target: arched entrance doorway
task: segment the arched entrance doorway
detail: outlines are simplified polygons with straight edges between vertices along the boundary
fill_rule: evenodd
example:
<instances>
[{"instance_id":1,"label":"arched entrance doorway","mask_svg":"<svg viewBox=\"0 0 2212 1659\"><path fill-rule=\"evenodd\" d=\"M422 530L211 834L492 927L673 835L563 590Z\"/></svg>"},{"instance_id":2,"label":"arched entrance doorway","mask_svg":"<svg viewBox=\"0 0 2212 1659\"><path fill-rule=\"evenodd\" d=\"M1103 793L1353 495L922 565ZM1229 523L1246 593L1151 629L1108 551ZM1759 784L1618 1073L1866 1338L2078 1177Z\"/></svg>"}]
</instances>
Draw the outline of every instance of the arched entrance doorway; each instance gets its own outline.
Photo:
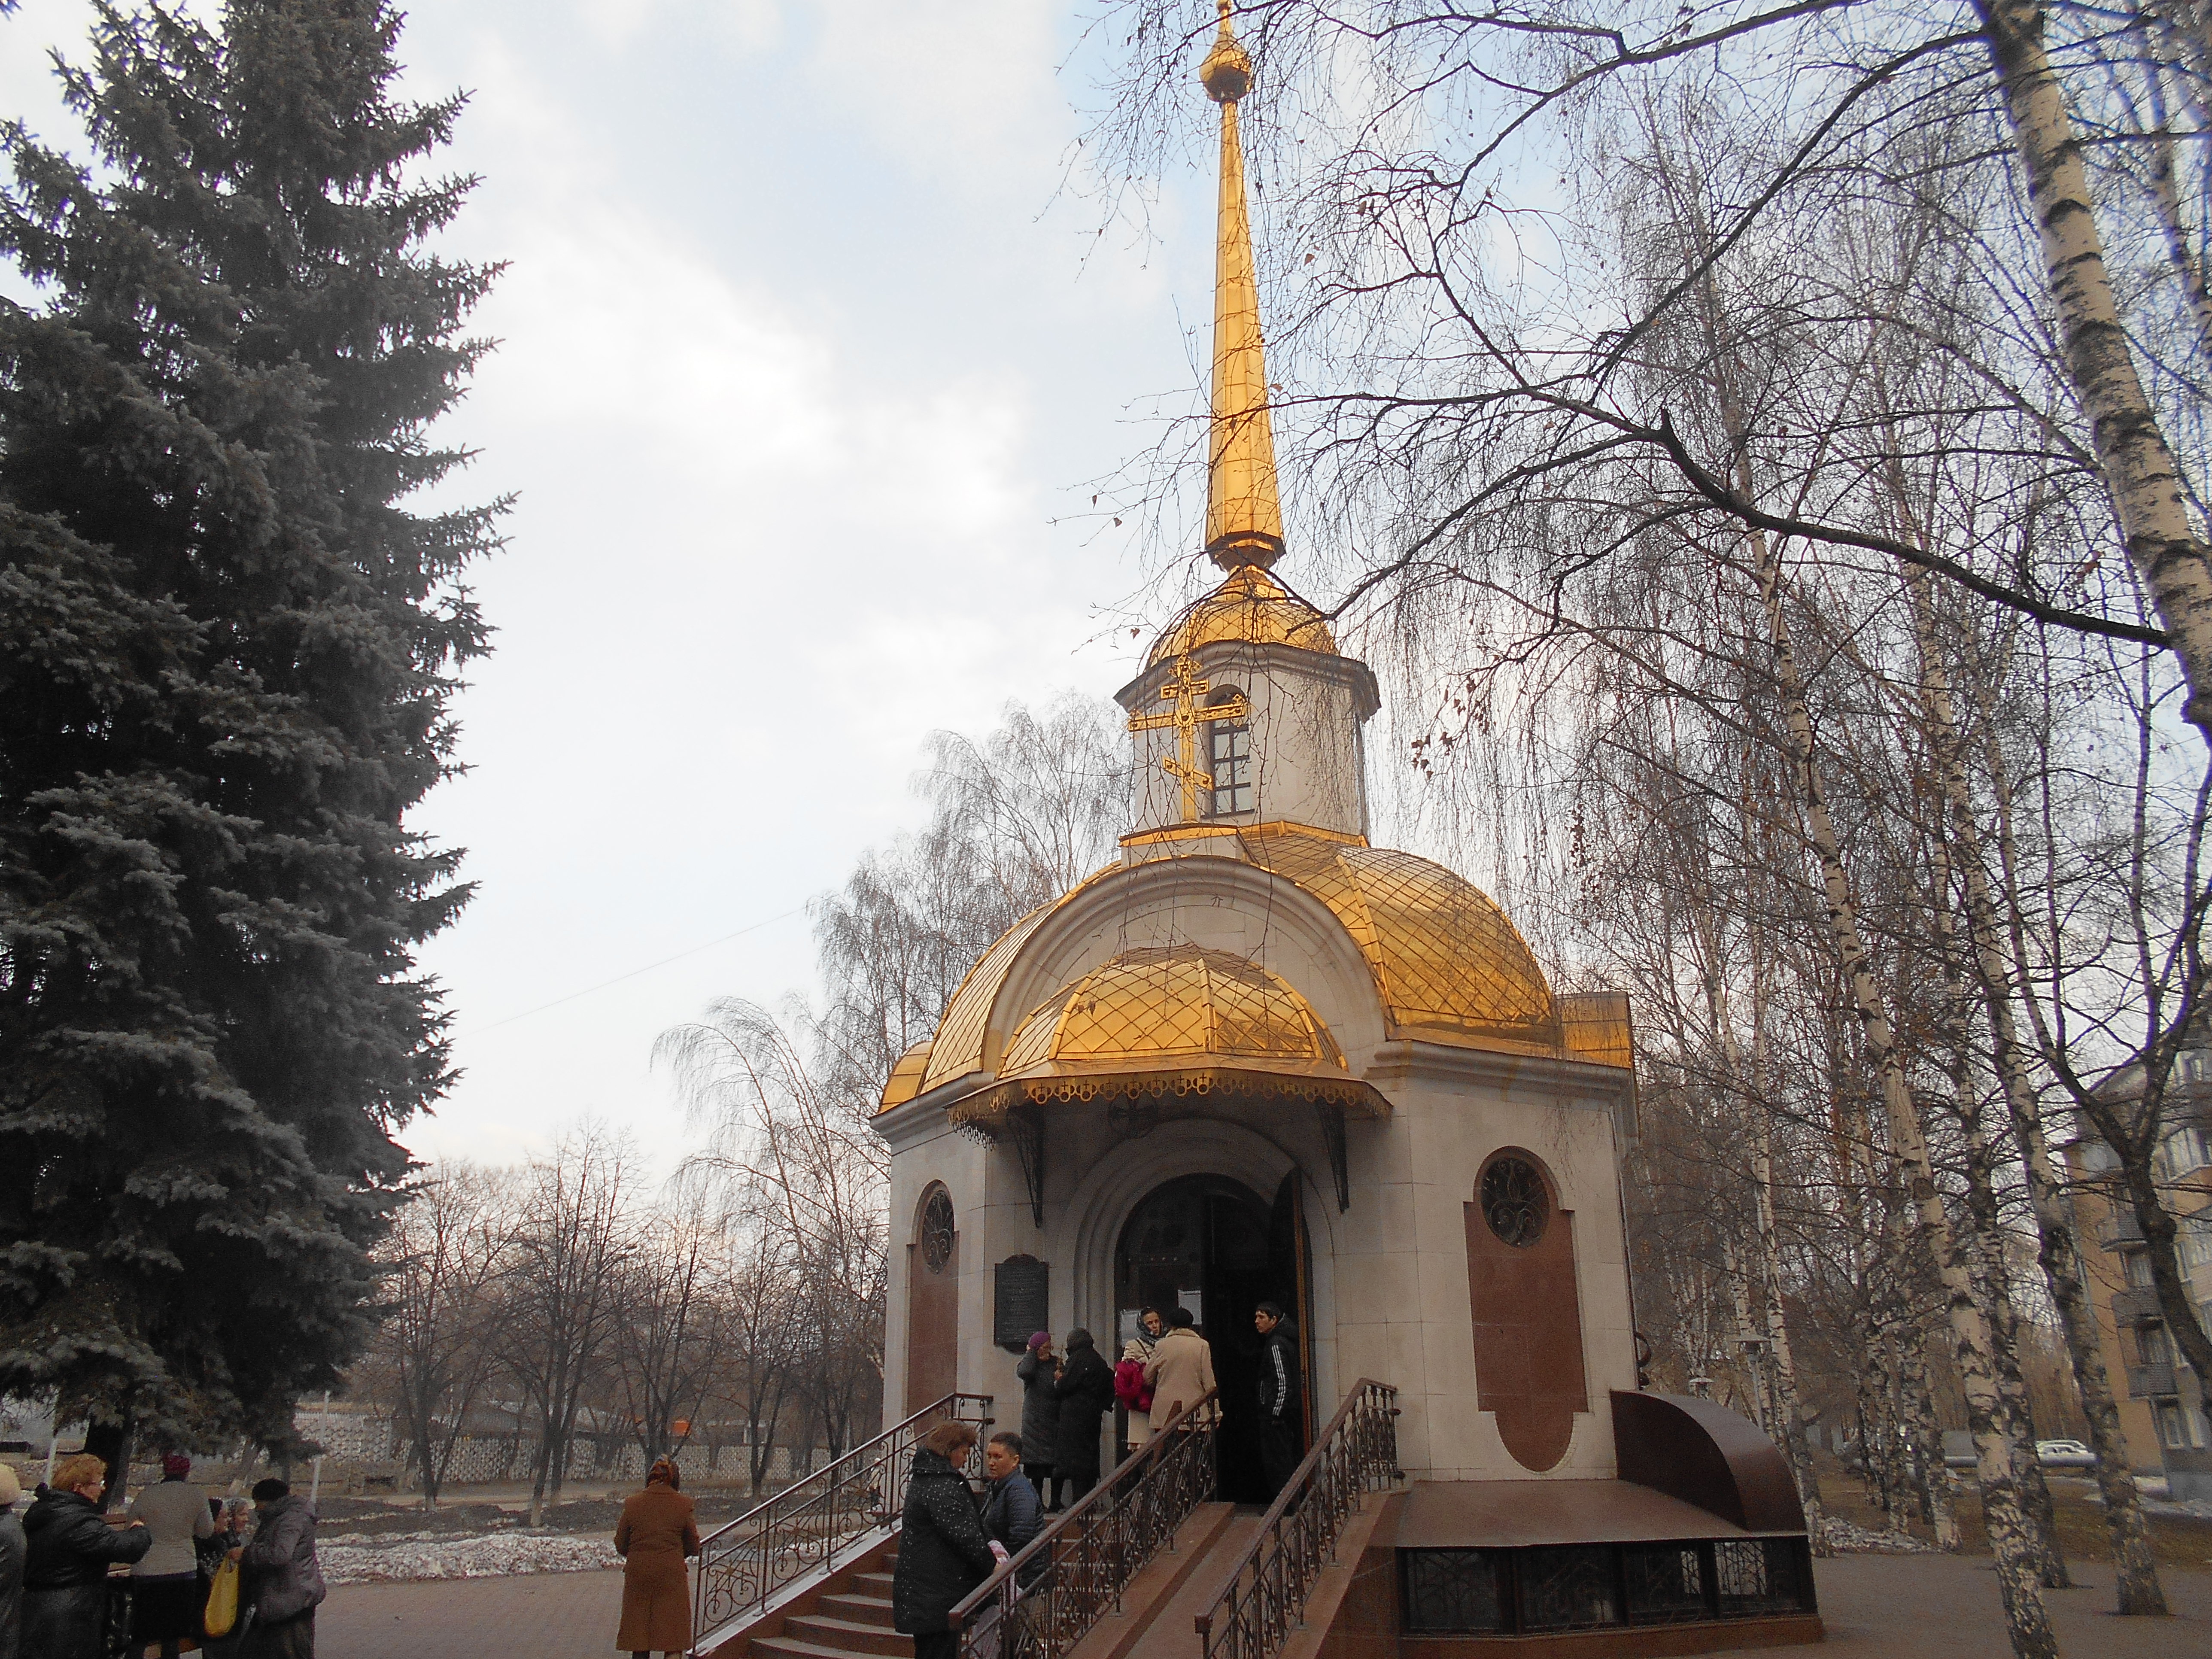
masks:
<instances>
[{"instance_id":1,"label":"arched entrance doorway","mask_svg":"<svg viewBox=\"0 0 2212 1659\"><path fill-rule=\"evenodd\" d=\"M1115 1260L1116 1352L1134 1334L1142 1308L1188 1307L1210 1345L1224 1413L1218 1448L1223 1496L1234 1502L1257 1502L1267 1496L1261 1472L1255 1407L1260 1338L1251 1321L1257 1303L1272 1299L1292 1311L1301 1346L1303 1398L1310 1413L1310 1277L1297 1172L1291 1172L1270 1205L1235 1179L1210 1174L1183 1176L1155 1188L1134 1207L1121 1231Z\"/></svg>"}]
</instances>

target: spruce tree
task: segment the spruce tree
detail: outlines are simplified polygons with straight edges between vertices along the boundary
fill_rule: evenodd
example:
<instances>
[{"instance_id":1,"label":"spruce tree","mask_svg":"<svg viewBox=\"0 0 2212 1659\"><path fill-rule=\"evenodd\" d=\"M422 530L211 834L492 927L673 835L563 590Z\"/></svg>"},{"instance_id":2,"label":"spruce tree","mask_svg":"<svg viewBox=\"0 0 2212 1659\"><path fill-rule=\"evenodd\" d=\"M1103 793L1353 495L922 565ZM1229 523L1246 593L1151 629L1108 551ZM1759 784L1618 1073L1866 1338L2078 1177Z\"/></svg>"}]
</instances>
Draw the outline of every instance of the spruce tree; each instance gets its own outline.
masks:
<instances>
[{"instance_id":1,"label":"spruce tree","mask_svg":"<svg viewBox=\"0 0 2212 1659\"><path fill-rule=\"evenodd\" d=\"M81 164L13 124L0 131L13 178L0 191L0 241L37 287L37 305L0 304L0 1393L62 1397L64 1413L187 1443L243 1432L283 1449L298 1397L328 1386L364 1341L376 1290L368 1255L404 1193L409 1162L393 1134L451 1083L446 1013L415 952L466 900L455 854L406 827L407 811L453 769L455 676L487 641L462 573L495 544L503 503L429 513L410 504L470 457L428 437L487 346L462 330L498 268L441 260L426 245L458 212L474 180L428 173L464 103L395 100L399 16L382 0L232 0L213 28L168 4L98 5L88 64L56 65L91 146Z\"/></svg>"}]
</instances>

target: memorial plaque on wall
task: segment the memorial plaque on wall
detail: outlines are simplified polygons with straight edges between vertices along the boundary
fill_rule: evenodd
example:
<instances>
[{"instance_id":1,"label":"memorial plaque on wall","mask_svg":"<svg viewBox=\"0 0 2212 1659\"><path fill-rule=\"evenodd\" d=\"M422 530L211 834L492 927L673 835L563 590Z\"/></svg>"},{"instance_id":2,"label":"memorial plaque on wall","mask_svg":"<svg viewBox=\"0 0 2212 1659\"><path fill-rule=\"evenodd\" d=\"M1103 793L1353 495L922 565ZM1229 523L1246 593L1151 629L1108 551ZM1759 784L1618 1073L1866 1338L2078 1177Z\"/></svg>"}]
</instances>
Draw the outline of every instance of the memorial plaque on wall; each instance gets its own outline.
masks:
<instances>
[{"instance_id":1,"label":"memorial plaque on wall","mask_svg":"<svg viewBox=\"0 0 2212 1659\"><path fill-rule=\"evenodd\" d=\"M994 1342L1011 1352L1022 1353L1033 1333L1049 1328L1048 1264L1027 1255L1017 1255L994 1266Z\"/></svg>"}]
</instances>

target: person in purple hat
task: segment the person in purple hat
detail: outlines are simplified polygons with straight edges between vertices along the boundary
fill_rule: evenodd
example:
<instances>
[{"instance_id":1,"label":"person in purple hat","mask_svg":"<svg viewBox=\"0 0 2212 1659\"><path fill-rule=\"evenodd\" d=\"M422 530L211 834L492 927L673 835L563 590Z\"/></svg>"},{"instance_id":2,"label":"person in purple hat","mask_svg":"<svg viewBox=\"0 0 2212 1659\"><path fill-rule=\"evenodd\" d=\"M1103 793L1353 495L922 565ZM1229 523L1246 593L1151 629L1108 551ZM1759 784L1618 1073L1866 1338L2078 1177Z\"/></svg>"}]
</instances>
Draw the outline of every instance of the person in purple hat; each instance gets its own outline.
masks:
<instances>
[{"instance_id":1,"label":"person in purple hat","mask_svg":"<svg viewBox=\"0 0 2212 1659\"><path fill-rule=\"evenodd\" d=\"M1017 1364L1017 1376L1023 1387L1023 1407L1020 1435L1023 1449L1022 1471L1041 1497L1050 1492L1052 1469L1051 1457L1058 1427L1060 1404L1053 1389L1056 1363L1048 1331L1038 1331L1030 1338L1024 1355Z\"/></svg>"},{"instance_id":2,"label":"person in purple hat","mask_svg":"<svg viewBox=\"0 0 2212 1659\"><path fill-rule=\"evenodd\" d=\"M153 1540L152 1547L132 1566L132 1651L137 1653L155 1645L161 1659L176 1659L183 1642L201 1638L201 1615L204 1600L194 1540L211 1537L214 1522L204 1493L187 1481L191 1466L189 1456L173 1451L162 1458L162 1480L145 1490L131 1507L130 1516L144 1523Z\"/></svg>"}]
</instances>

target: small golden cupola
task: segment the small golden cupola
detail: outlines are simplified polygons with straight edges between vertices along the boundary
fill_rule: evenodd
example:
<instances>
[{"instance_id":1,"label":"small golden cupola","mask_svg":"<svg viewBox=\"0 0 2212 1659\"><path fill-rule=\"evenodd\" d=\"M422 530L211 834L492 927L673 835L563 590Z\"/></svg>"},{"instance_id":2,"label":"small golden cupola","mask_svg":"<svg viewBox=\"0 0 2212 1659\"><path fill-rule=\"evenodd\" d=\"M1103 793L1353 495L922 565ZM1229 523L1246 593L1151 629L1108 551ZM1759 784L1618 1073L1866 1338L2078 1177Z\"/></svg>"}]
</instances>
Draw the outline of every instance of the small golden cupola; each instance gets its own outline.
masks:
<instances>
[{"instance_id":1,"label":"small golden cupola","mask_svg":"<svg viewBox=\"0 0 2212 1659\"><path fill-rule=\"evenodd\" d=\"M1135 738L1137 786L1131 832L1123 843L1134 859L1167 844L1263 825L1295 825L1359 842L1367 835L1362 726L1380 705L1373 676L1364 665L1342 655L1326 617L1272 574L1285 542L1255 259L1238 124L1238 104L1252 86L1253 65L1231 29L1229 0L1220 0L1221 27L1198 77L1222 112L1206 554L1227 574L1220 585L1182 613L1153 646L1141 676L1118 693Z\"/></svg>"},{"instance_id":2,"label":"small golden cupola","mask_svg":"<svg viewBox=\"0 0 2212 1659\"><path fill-rule=\"evenodd\" d=\"M1338 1043L1307 1000L1278 975L1240 956L1187 944L1124 951L1060 990L1019 1024L1000 1058L996 1082L961 1099L948 1113L956 1124L994 1125L1020 1105L1111 1097L1142 1103L1224 1091L1248 1097L1325 1102L1366 1115L1388 1109L1371 1086L1351 1076Z\"/></svg>"}]
</instances>

